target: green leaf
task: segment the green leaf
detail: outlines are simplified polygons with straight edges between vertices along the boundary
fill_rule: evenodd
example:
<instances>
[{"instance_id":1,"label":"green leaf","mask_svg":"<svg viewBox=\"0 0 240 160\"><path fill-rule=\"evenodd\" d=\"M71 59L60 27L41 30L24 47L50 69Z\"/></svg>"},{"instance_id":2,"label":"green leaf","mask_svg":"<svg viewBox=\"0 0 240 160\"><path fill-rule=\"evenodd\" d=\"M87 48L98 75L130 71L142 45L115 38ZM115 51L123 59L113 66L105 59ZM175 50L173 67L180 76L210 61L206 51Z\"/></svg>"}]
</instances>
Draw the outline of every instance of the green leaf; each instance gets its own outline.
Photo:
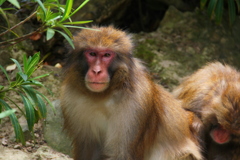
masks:
<instances>
[{"instance_id":1,"label":"green leaf","mask_svg":"<svg viewBox=\"0 0 240 160\"><path fill-rule=\"evenodd\" d=\"M55 31L61 34L67 41L71 46L73 48L75 48L73 42L71 38L64 33L60 31L56 30Z\"/></svg>"},{"instance_id":2,"label":"green leaf","mask_svg":"<svg viewBox=\"0 0 240 160\"><path fill-rule=\"evenodd\" d=\"M54 36L55 32L53 29L49 28L48 27L46 35L47 39L46 37L47 41L49 40Z\"/></svg>"},{"instance_id":3,"label":"green leaf","mask_svg":"<svg viewBox=\"0 0 240 160\"><path fill-rule=\"evenodd\" d=\"M82 8L85 4L89 2L89 0L85 0L73 13L68 17L71 17L72 16Z\"/></svg>"},{"instance_id":4,"label":"green leaf","mask_svg":"<svg viewBox=\"0 0 240 160\"><path fill-rule=\"evenodd\" d=\"M21 88L22 86L23 90L27 95L32 104L37 104L37 99L35 90L29 85L22 85Z\"/></svg>"},{"instance_id":5,"label":"green leaf","mask_svg":"<svg viewBox=\"0 0 240 160\"><path fill-rule=\"evenodd\" d=\"M59 24L56 26L59 27L63 29L67 34L71 39L73 37L72 34L69 29L66 28L65 25Z\"/></svg>"},{"instance_id":6,"label":"green leaf","mask_svg":"<svg viewBox=\"0 0 240 160\"><path fill-rule=\"evenodd\" d=\"M40 0L35 0L39 5L41 8L43 12L43 20L45 20L46 16L47 13L45 12L47 12L46 9L43 4Z\"/></svg>"},{"instance_id":7,"label":"green leaf","mask_svg":"<svg viewBox=\"0 0 240 160\"><path fill-rule=\"evenodd\" d=\"M11 59L13 62L14 60L14 64L15 63L17 67L20 72L23 72L21 66L18 61L12 58Z\"/></svg>"},{"instance_id":8,"label":"green leaf","mask_svg":"<svg viewBox=\"0 0 240 160\"><path fill-rule=\"evenodd\" d=\"M39 110L37 111L41 112L39 114L40 118L46 118L46 112L47 114L46 105L44 102L42 98L39 94L35 95L37 96L38 102L38 108Z\"/></svg>"},{"instance_id":9,"label":"green leaf","mask_svg":"<svg viewBox=\"0 0 240 160\"><path fill-rule=\"evenodd\" d=\"M28 65L30 64L32 60L32 56L29 56L27 59L26 63L27 63L26 71L25 69L24 72L26 73L28 69Z\"/></svg>"},{"instance_id":10,"label":"green leaf","mask_svg":"<svg viewBox=\"0 0 240 160\"><path fill-rule=\"evenodd\" d=\"M16 73L19 74L22 78L25 82L28 78L29 77L25 74L21 72Z\"/></svg>"},{"instance_id":11,"label":"green leaf","mask_svg":"<svg viewBox=\"0 0 240 160\"><path fill-rule=\"evenodd\" d=\"M235 22L236 16L236 7L234 1L235 0L228 0L228 4L229 8L228 6L229 14L230 27L231 25L232 27L234 20Z\"/></svg>"},{"instance_id":12,"label":"green leaf","mask_svg":"<svg viewBox=\"0 0 240 160\"><path fill-rule=\"evenodd\" d=\"M10 81L11 82L6 70L0 65L0 69L2 70L6 77L10 85Z\"/></svg>"},{"instance_id":13,"label":"green leaf","mask_svg":"<svg viewBox=\"0 0 240 160\"><path fill-rule=\"evenodd\" d=\"M44 86L41 82L32 80L31 81L27 81L22 83L22 85L33 85L37 86L44 87Z\"/></svg>"},{"instance_id":14,"label":"green leaf","mask_svg":"<svg viewBox=\"0 0 240 160\"><path fill-rule=\"evenodd\" d=\"M0 118L3 118L8 116L12 114L17 110L14 109L10 109L12 110L3 111L5 112L0 113Z\"/></svg>"},{"instance_id":15,"label":"green leaf","mask_svg":"<svg viewBox=\"0 0 240 160\"><path fill-rule=\"evenodd\" d=\"M38 7L37 10L37 15L36 13L37 20L43 23L45 23L46 17L45 13L42 11L41 7Z\"/></svg>"},{"instance_id":16,"label":"green leaf","mask_svg":"<svg viewBox=\"0 0 240 160\"><path fill-rule=\"evenodd\" d=\"M7 0L0 0L0 7L5 1Z\"/></svg>"},{"instance_id":17,"label":"green leaf","mask_svg":"<svg viewBox=\"0 0 240 160\"><path fill-rule=\"evenodd\" d=\"M26 113L26 117L28 125L29 130L32 131L33 131L33 127L35 122L35 117L34 108L32 104L26 97L21 94L20 94L22 98L24 105Z\"/></svg>"},{"instance_id":18,"label":"green leaf","mask_svg":"<svg viewBox=\"0 0 240 160\"><path fill-rule=\"evenodd\" d=\"M68 28L73 28L86 29L97 31L100 31L98 29L94 29L85 27L75 26L67 25L63 25Z\"/></svg>"},{"instance_id":19,"label":"green leaf","mask_svg":"<svg viewBox=\"0 0 240 160\"><path fill-rule=\"evenodd\" d=\"M52 1L48 0L44 2L44 5L48 7L49 6L53 9L55 9L62 12L63 13L64 12L64 8L62 8L66 6L65 5L61 5L58 0L54 0Z\"/></svg>"},{"instance_id":20,"label":"green leaf","mask_svg":"<svg viewBox=\"0 0 240 160\"><path fill-rule=\"evenodd\" d=\"M29 78L36 69L37 69L37 65L40 59L40 57L39 52L35 54L34 53L33 57L31 57L29 58L27 63L28 63L25 73L26 74L27 74Z\"/></svg>"},{"instance_id":21,"label":"green leaf","mask_svg":"<svg viewBox=\"0 0 240 160\"><path fill-rule=\"evenodd\" d=\"M16 138L17 141L21 141L22 144L25 145L25 139L23 135L22 129L15 114L10 114L12 115L9 115L12 125L13 125ZM8 110L12 110L10 106L4 101L1 99L0 98L0 102L5 109Z\"/></svg>"},{"instance_id":22,"label":"green leaf","mask_svg":"<svg viewBox=\"0 0 240 160\"><path fill-rule=\"evenodd\" d=\"M8 0L9 2L19 9L20 9L20 5L17 0Z\"/></svg>"},{"instance_id":23,"label":"green leaf","mask_svg":"<svg viewBox=\"0 0 240 160\"><path fill-rule=\"evenodd\" d=\"M35 62L35 65L39 63L38 62L40 59L40 52L38 52L34 54L31 61L35 61L33 60L37 59L37 62Z\"/></svg>"},{"instance_id":24,"label":"green leaf","mask_svg":"<svg viewBox=\"0 0 240 160\"><path fill-rule=\"evenodd\" d=\"M210 1L208 5L208 15L212 18L214 12L217 2L217 0L210 0Z\"/></svg>"},{"instance_id":25,"label":"green leaf","mask_svg":"<svg viewBox=\"0 0 240 160\"><path fill-rule=\"evenodd\" d=\"M24 72L26 72L28 67L28 63L27 59L28 61L26 54L24 54L23 57L23 66Z\"/></svg>"},{"instance_id":26,"label":"green leaf","mask_svg":"<svg viewBox=\"0 0 240 160\"><path fill-rule=\"evenodd\" d=\"M49 73L45 74L29 79L30 81L35 80L41 78L43 78L50 75Z\"/></svg>"},{"instance_id":27,"label":"green leaf","mask_svg":"<svg viewBox=\"0 0 240 160\"><path fill-rule=\"evenodd\" d=\"M64 24L68 24L73 25L80 24L84 24L94 22L91 20L87 20L89 21L81 21L67 22L62 23Z\"/></svg>"},{"instance_id":28,"label":"green leaf","mask_svg":"<svg viewBox=\"0 0 240 160\"><path fill-rule=\"evenodd\" d=\"M38 91L36 91L38 95L39 94L43 99L45 99L51 107L55 115L55 109L53 105L49 99L41 93Z\"/></svg>"},{"instance_id":29,"label":"green leaf","mask_svg":"<svg viewBox=\"0 0 240 160\"><path fill-rule=\"evenodd\" d=\"M69 18L69 13L70 15L73 3L73 0L67 0L64 14L61 20L59 21L62 22Z\"/></svg>"},{"instance_id":30,"label":"green leaf","mask_svg":"<svg viewBox=\"0 0 240 160\"><path fill-rule=\"evenodd\" d=\"M52 22L57 20L58 19L59 19L63 16L59 15L61 13L53 13L49 11L48 14L47 18L45 19L48 21L52 21Z\"/></svg>"},{"instance_id":31,"label":"green leaf","mask_svg":"<svg viewBox=\"0 0 240 160\"><path fill-rule=\"evenodd\" d=\"M223 4L224 0L218 0L216 7L215 13L216 17L215 16L216 21L218 24L222 21L222 17L224 8L224 2Z\"/></svg>"}]
</instances>

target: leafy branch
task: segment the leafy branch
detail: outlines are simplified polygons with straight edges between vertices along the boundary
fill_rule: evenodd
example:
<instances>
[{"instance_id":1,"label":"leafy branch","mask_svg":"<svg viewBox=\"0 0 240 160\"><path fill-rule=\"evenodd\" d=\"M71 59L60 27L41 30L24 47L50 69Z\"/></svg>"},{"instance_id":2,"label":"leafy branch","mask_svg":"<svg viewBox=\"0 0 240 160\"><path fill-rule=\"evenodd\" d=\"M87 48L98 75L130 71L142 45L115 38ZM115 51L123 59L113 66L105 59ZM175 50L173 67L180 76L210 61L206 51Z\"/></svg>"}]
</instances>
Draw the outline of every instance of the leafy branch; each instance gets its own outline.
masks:
<instances>
[{"instance_id":1,"label":"leafy branch","mask_svg":"<svg viewBox=\"0 0 240 160\"><path fill-rule=\"evenodd\" d=\"M19 26L32 18L36 16L39 22L41 22L41 26L39 28L32 32L21 37L16 38L9 40L1 42L0 43L0 48L3 48L17 43L37 34L41 34L46 32L46 39L48 40L52 39L56 32L60 33L74 49L74 46L72 40L72 34L68 28L85 28L83 27L77 26L80 25L92 22L92 20L82 21L72 21L71 18L74 14L78 12L89 0L85 0L78 8L74 10L72 7L73 5L73 0L67 0L66 4L65 5L61 5L58 0L47 0L43 2L40 0L35 0L35 2L39 5L37 6L35 11L24 20L12 27L1 33L0 32L0 36L1 36L11 31L15 28ZM10 0L8 1L17 7L21 7L20 6L17 0ZM4 2L6 1L5 0L1 1L0 0L0 5Z\"/></svg>"}]
</instances>

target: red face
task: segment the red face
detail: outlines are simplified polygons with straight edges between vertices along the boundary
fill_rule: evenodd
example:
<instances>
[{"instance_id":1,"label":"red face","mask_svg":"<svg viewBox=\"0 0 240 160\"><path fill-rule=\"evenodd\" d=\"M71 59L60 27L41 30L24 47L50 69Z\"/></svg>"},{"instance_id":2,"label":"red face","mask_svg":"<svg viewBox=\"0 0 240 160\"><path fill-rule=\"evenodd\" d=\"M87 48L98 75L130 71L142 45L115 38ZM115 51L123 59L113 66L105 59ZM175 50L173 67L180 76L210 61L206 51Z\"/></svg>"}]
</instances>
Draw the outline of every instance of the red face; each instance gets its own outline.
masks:
<instances>
[{"instance_id":1,"label":"red face","mask_svg":"<svg viewBox=\"0 0 240 160\"><path fill-rule=\"evenodd\" d=\"M84 52L89 68L86 74L85 78L85 82L86 86L90 91L95 92L101 92L107 89L109 85L110 81L110 77L108 73L108 69L110 65L114 59L116 55L116 53L110 50L105 49L101 49L97 48L99 49L89 49Z\"/></svg>"}]
</instances>

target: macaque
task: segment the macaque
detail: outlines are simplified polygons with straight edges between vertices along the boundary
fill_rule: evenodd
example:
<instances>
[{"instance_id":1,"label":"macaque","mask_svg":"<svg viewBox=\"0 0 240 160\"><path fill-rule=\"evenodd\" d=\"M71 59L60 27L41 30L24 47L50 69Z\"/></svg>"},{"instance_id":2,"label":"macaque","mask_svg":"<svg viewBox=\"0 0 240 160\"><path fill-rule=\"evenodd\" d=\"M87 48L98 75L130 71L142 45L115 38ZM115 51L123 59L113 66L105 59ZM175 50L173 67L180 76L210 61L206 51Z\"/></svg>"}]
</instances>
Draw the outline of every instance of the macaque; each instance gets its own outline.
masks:
<instances>
[{"instance_id":1,"label":"macaque","mask_svg":"<svg viewBox=\"0 0 240 160\"><path fill-rule=\"evenodd\" d=\"M199 132L199 136L205 152L205 156L207 160L240 160L240 73L236 70L228 65L224 65L219 62L215 62L209 64L196 72L191 76L187 78L173 93L177 98L181 100L185 109L192 112L200 119L203 124Z\"/></svg>"},{"instance_id":2,"label":"macaque","mask_svg":"<svg viewBox=\"0 0 240 160\"><path fill-rule=\"evenodd\" d=\"M64 120L64 127L73 141L73 152L74 160L97 160L101 159L108 160L182 160L201 159L200 150L198 146L198 142L194 136L194 132L191 120L193 116L182 109L180 101L175 100L172 95L156 84L152 81L147 70L143 65L141 61L133 57L132 53L133 47L131 36L125 32L111 26L107 27L93 27L91 29L84 29L74 36L74 41L75 49L71 51L65 67L61 92L61 104Z\"/></svg>"}]
</instances>

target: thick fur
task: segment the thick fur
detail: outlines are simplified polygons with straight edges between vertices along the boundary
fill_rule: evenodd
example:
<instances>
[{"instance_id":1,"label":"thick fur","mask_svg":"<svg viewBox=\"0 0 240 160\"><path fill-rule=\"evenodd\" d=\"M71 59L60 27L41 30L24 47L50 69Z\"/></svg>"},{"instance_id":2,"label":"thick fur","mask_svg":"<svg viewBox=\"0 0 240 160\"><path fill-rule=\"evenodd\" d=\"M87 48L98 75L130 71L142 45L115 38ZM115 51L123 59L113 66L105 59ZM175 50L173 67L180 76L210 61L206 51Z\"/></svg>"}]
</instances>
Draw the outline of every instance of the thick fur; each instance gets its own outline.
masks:
<instances>
[{"instance_id":1,"label":"thick fur","mask_svg":"<svg viewBox=\"0 0 240 160\"><path fill-rule=\"evenodd\" d=\"M181 108L180 102L176 100L166 91L160 86L154 83L151 79L146 69L138 59L132 57L132 44L130 36L125 33L110 26L111 27L102 27L98 28L94 27L98 31L88 30L83 30L75 36L74 41L76 49L72 51L71 56L65 69L64 79L61 91L61 104L65 121L64 127L73 139L74 155L74 160L96 160L100 159L115 160L181 160L202 159L191 127L192 123L190 114ZM88 90L84 84L84 73L86 73L87 65L82 54L83 50L87 48L94 48L97 47L109 48L118 54L115 59L109 70L111 77L110 87L104 91L99 93L95 93Z\"/></svg>"},{"instance_id":2,"label":"thick fur","mask_svg":"<svg viewBox=\"0 0 240 160\"><path fill-rule=\"evenodd\" d=\"M203 145L205 148L206 159L213 160L238 160L240 156L240 73L235 69L227 65L224 65L218 62L214 62L209 64L196 72L185 80L174 92L174 95L178 98L182 100L184 108L195 113L198 118L200 118L204 125L203 129L199 135L204 142ZM232 133L232 137L231 141L227 144L220 145L213 142L209 135L212 128L213 127L219 124Z\"/></svg>"}]
</instances>

